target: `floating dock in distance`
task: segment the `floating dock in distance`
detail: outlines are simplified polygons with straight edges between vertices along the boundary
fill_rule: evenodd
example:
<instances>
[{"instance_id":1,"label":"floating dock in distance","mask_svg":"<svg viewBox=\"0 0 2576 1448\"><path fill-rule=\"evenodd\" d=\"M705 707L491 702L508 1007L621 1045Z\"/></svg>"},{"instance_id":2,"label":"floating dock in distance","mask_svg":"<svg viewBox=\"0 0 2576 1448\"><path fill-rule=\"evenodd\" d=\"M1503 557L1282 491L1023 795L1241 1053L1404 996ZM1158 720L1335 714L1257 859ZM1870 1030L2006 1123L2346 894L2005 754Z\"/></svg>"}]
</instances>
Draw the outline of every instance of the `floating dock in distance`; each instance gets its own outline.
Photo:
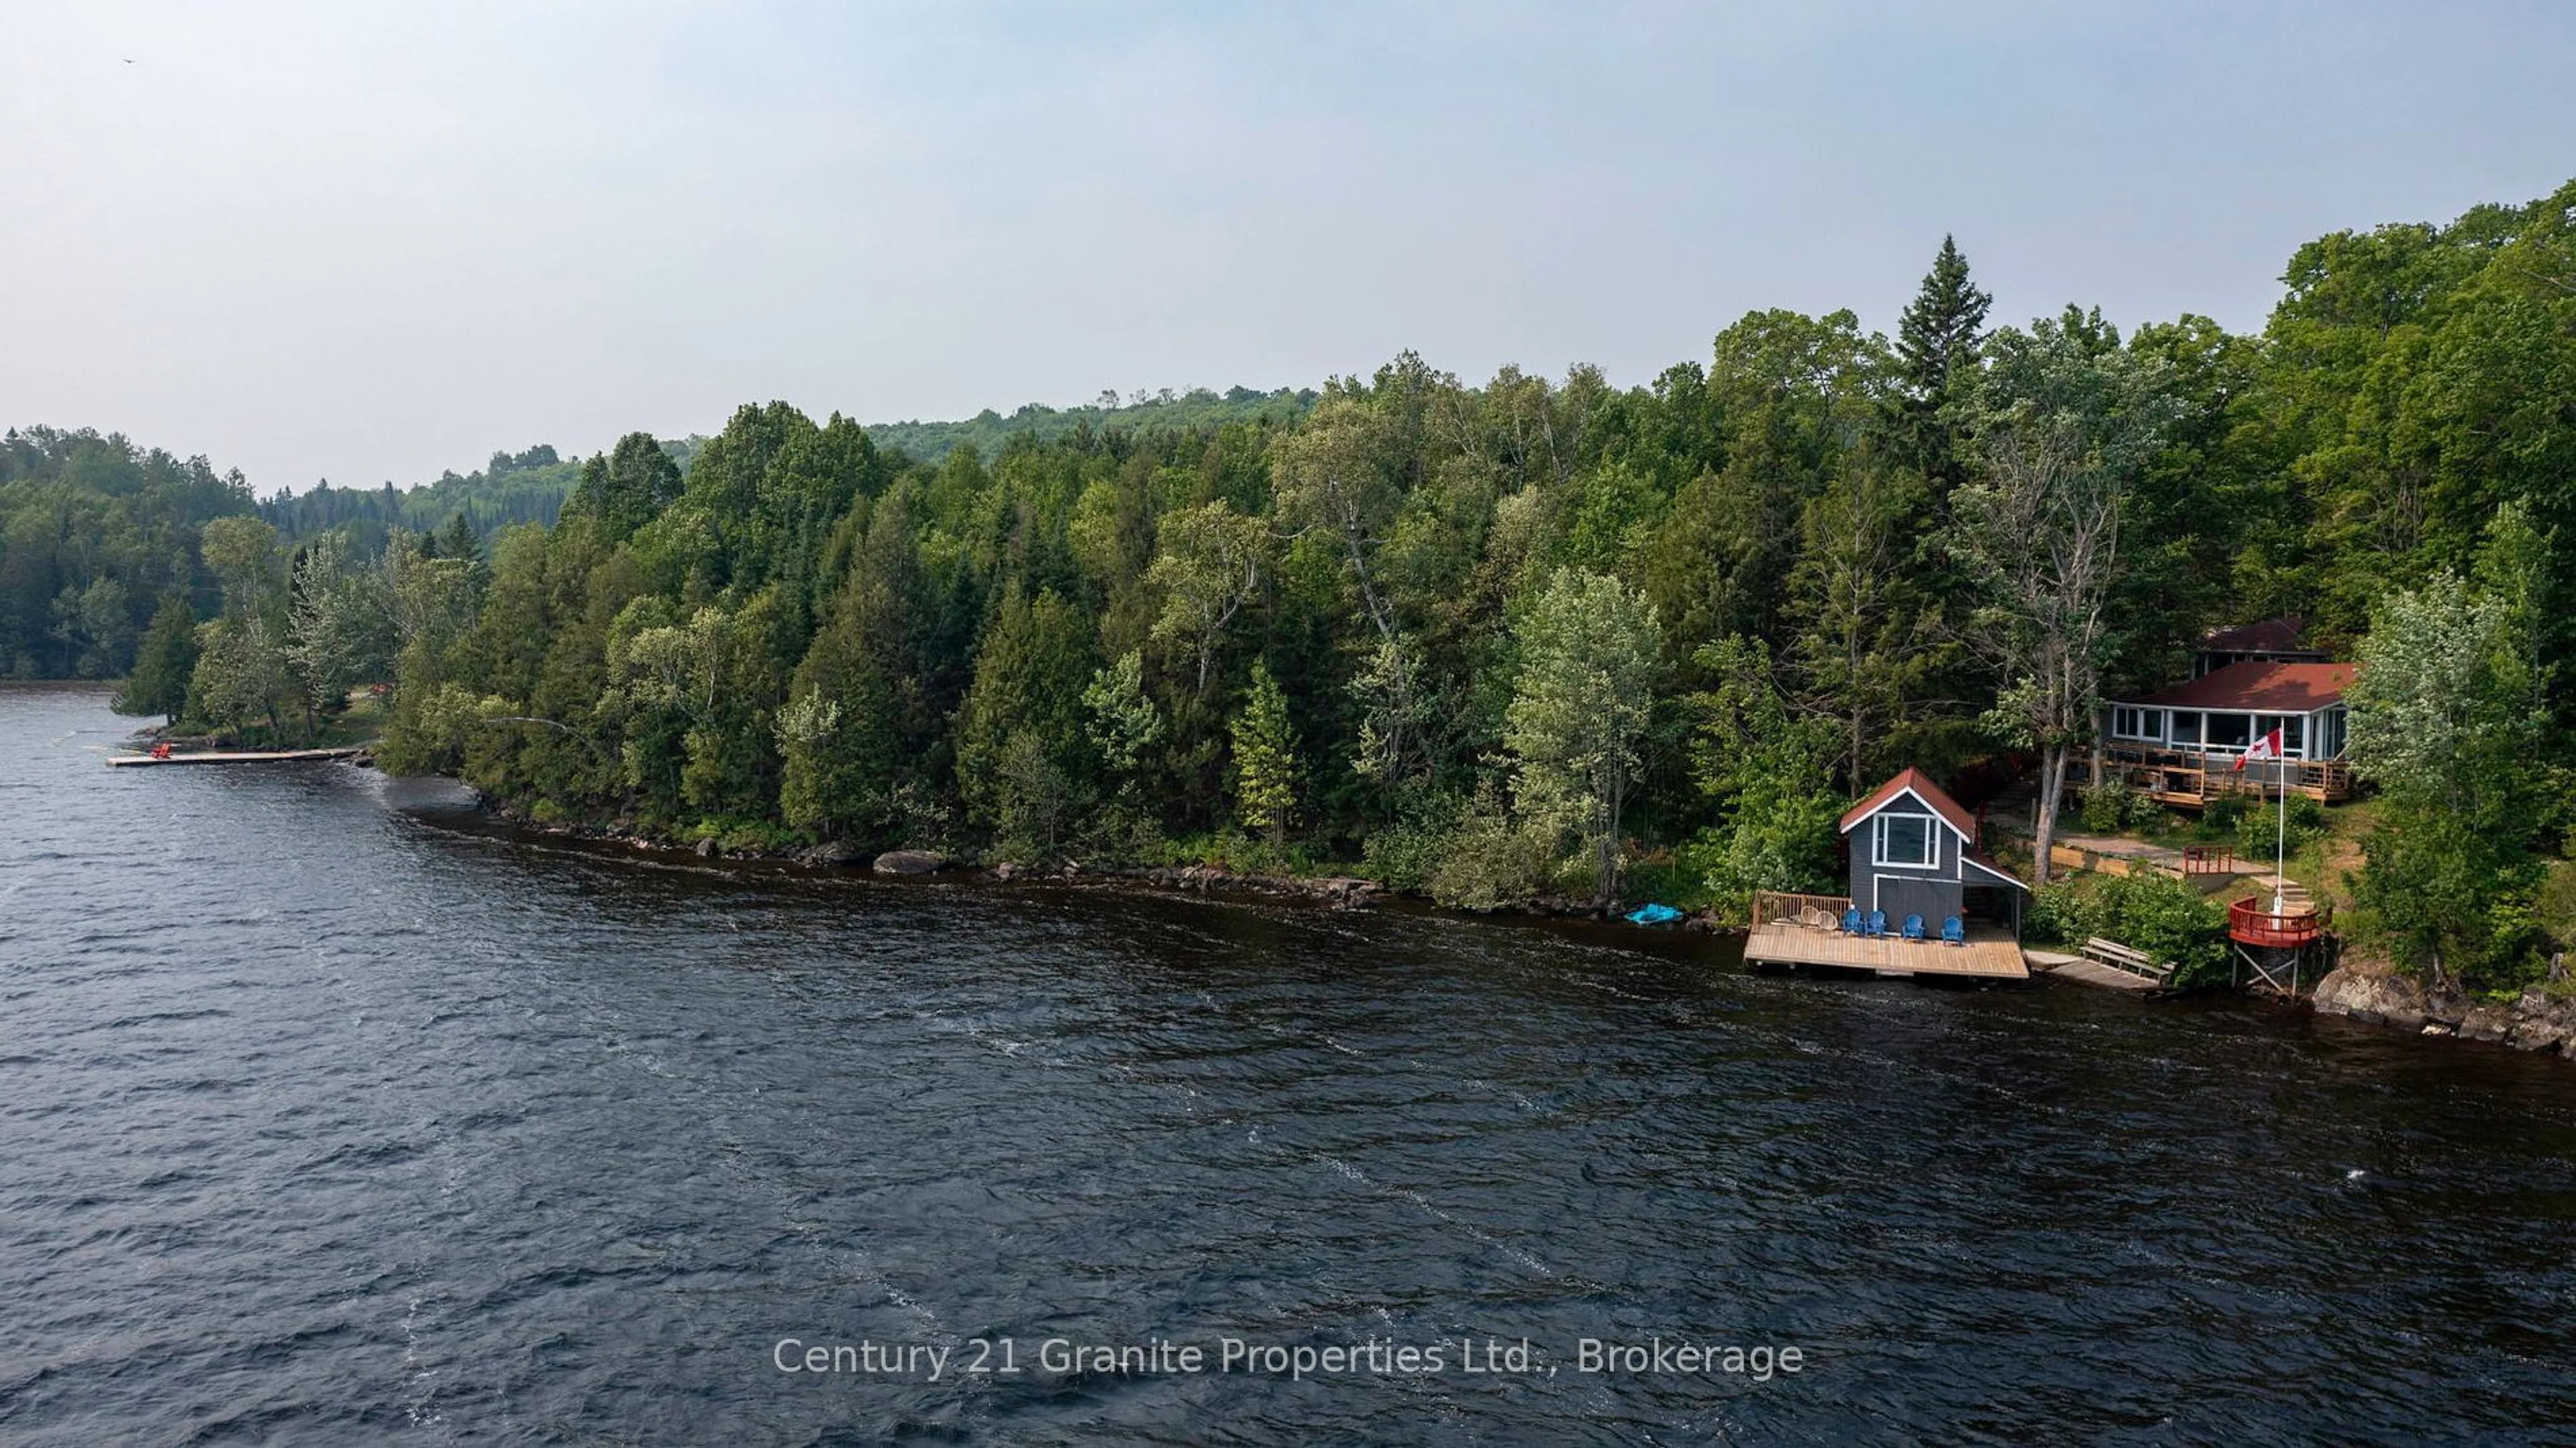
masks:
<instances>
[{"instance_id":1,"label":"floating dock in distance","mask_svg":"<svg viewBox=\"0 0 2576 1448\"><path fill-rule=\"evenodd\" d=\"M1744 955L1747 962L1817 966L1872 971L1885 976L1913 975L2025 980L2031 976L2017 941L2008 932L1981 924L1968 926L1966 943L1948 946L1936 938L1914 942L1893 936L1865 937L1788 920L1773 920L1755 927L1746 938Z\"/></svg>"},{"instance_id":2,"label":"floating dock in distance","mask_svg":"<svg viewBox=\"0 0 2576 1448\"><path fill-rule=\"evenodd\" d=\"M368 752L370 745L280 751L260 751L173 753L161 756L150 754L118 755L108 757L105 762L109 767L244 763L292 762L349 759Z\"/></svg>"}]
</instances>

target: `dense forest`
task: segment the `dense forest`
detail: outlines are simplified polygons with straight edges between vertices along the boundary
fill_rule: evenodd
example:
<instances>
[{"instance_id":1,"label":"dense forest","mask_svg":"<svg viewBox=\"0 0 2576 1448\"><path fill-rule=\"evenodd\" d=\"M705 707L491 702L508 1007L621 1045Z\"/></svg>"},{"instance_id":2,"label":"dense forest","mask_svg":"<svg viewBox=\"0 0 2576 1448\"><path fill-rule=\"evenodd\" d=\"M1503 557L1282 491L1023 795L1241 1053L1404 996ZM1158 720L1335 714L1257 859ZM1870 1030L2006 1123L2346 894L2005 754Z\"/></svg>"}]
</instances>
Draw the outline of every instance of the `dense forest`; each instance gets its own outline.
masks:
<instances>
[{"instance_id":1,"label":"dense forest","mask_svg":"<svg viewBox=\"0 0 2576 1448\"><path fill-rule=\"evenodd\" d=\"M1631 870L1722 904L1833 879L1836 816L1855 793L1907 763L1944 777L2028 766L2059 781L2106 693L2175 679L2203 629L2292 613L2361 668L2351 756L2376 791L2353 928L2409 967L2495 989L2534 975L2551 943L2545 896L2568 831L2565 558L2576 529L2576 182L2540 202L2320 238L2289 259L2282 299L2258 336L2190 316L2122 333L2091 309L2005 325L1946 240L1891 339L1848 313L1752 312L1717 334L1710 353L1627 389L1582 366L1553 380L1509 368L1473 386L1410 354L1306 395L1245 394L1243 416L1012 431L996 447L745 405L718 434L675 450L640 432L584 462L496 455L483 480L541 471L572 477L552 526L493 526L363 492L253 509L237 478L56 434L15 435L0 498L9 627L0 658L63 674L136 652L124 705L248 736L309 732L365 680L396 681L383 756L395 768L453 771L532 817L751 849L835 841L1022 861L1222 859L1239 866L1357 871L1464 905L1627 894ZM2060 791L2041 789L2043 844Z\"/></svg>"},{"instance_id":2,"label":"dense forest","mask_svg":"<svg viewBox=\"0 0 2576 1448\"><path fill-rule=\"evenodd\" d=\"M1023 438L1046 443L1116 430L1210 430L1229 423L1280 425L1294 421L1315 403L1319 394L1312 389L1260 391L1235 385L1221 393L1209 389L1136 391L1123 400L1115 391L1104 391L1091 405L1062 409L1031 402L1006 415L988 409L971 419L957 422L906 422L871 424L867 430L876 446L936 464L961 445L991 456Z\"/></svg>"},{"instance_id":3,"label":"dense forest","mask_svg":"<svg viewBox=\"0 0 2576 1448\"><path fill-rule=\"evenodd\" d=\"M259 503L259 514L290 542L324 532L341 532L345 544L368 556L381 554L393 530L427 531L464 520L464 528L479 537L505 527L527 524L552 527L579 475L579 463L562 460L551 445L538 445L518 454L496 451L482 470L461 476L450 470L431 483L401 490L388 483L376 489L339 488L325 481L300 494L279 493Z\"/></svg>"},{"instance_id":4,"label":"dense forest","mask_svg":"<svg viewBox=\"0 0 2576 1448\"><path fill-rule=\"evenodd\" d=\"M199 531L209 520L252 512L250 486L237 471L219 476L203 456L180 460L163 451L138 449L124 437L33 427L0 434L0 676L22 678L116 678L130 669L145 627L164 597L177 597L194 611L209 611L217 600L199 558Z\"/></svg>"}]
</instances>

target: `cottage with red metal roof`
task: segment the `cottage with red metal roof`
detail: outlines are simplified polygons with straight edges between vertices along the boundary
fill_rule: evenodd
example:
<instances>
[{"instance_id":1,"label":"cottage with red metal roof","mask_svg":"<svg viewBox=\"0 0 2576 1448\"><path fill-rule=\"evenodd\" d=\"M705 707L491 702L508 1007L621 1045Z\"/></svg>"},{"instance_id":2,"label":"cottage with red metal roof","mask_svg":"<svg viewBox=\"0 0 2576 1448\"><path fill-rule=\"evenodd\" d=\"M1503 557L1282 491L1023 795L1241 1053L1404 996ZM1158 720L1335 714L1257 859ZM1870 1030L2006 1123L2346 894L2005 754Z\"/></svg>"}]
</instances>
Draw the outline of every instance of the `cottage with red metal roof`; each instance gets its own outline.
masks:
<instances>
[{"instance_id":1,"label":"cottage with red metal roof","mask_svg":"<svg viewBox=\"0 0 2576 1448\"><path fill-rule=\"evenodd\" d=\"M2350 772L2342 763L2348 732L2347 696L2357 672L2353 664L2249 658L2217 667L2177 687L2110 699L2102 717L2101 759L2106 771L2165 802L2197 806L2211 794L2267 792L2284 784L2320 800L2340 800L2350 793ZM2265 759L2257 744L2279 730L2277 762L2246 765L2248 750Z\"/></svg>"}]
</instances>

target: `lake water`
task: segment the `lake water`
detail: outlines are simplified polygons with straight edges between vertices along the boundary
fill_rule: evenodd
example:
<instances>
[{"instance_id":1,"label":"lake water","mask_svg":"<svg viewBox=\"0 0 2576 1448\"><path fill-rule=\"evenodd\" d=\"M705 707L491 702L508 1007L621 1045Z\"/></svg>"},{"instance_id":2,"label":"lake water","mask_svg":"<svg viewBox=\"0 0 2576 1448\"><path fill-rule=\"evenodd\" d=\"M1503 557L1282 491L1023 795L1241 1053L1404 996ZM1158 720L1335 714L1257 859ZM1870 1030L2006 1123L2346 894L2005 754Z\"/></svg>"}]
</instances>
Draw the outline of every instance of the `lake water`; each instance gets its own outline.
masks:
<instances>
[{"instance_id":1,"label":"lake water","mask_svg":"<svg viewBox=\"0 0 2576 1448\"><path fill-rule=\"evenodd\" d=\"M753 868L580 849L490 828L443 787L336 765L105 770L100 759L129 729L92 689L0 690L0 1222L0 1440L31 1443L868 1442L1404 1443L2525 1442L2576 1439L2576 1067L2224 1000L2158 1004L2070 987L1983 990L1751 975L1709 939ZM1583 1372L1582 1342L1796 1347L1798 1372L1660 1366ZM1202 1350L1201 1372L1042 1364L1048 1344ZM1378 1344L1341 1371L1219 1364L1229 1339L1245 1354ZM908 1371L781 1371L862 1344Z\"/></svg>"}]
</instances>

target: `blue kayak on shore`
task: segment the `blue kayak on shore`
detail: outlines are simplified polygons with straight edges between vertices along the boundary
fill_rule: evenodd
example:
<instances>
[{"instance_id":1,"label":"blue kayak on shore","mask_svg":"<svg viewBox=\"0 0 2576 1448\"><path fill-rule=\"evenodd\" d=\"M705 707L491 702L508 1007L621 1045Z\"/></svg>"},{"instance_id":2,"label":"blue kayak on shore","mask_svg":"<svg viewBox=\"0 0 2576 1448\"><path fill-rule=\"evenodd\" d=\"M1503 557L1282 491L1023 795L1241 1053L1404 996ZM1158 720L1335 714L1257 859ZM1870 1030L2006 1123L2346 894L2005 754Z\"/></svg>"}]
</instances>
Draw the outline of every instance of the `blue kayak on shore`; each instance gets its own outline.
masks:
<instances>
[{"instance_id":1,"label":"blue kayak on shore","mask_svg":"<svg viewBox=\"0 0 2576 1448\"><path fill-rule=\"evenodd\" d=\"M1658 903L1649 903L1623 917L1633 924L1644 926L1669 924L1683 917L1684 912L1674 907Z\"/></svg>"}]
</instances>

